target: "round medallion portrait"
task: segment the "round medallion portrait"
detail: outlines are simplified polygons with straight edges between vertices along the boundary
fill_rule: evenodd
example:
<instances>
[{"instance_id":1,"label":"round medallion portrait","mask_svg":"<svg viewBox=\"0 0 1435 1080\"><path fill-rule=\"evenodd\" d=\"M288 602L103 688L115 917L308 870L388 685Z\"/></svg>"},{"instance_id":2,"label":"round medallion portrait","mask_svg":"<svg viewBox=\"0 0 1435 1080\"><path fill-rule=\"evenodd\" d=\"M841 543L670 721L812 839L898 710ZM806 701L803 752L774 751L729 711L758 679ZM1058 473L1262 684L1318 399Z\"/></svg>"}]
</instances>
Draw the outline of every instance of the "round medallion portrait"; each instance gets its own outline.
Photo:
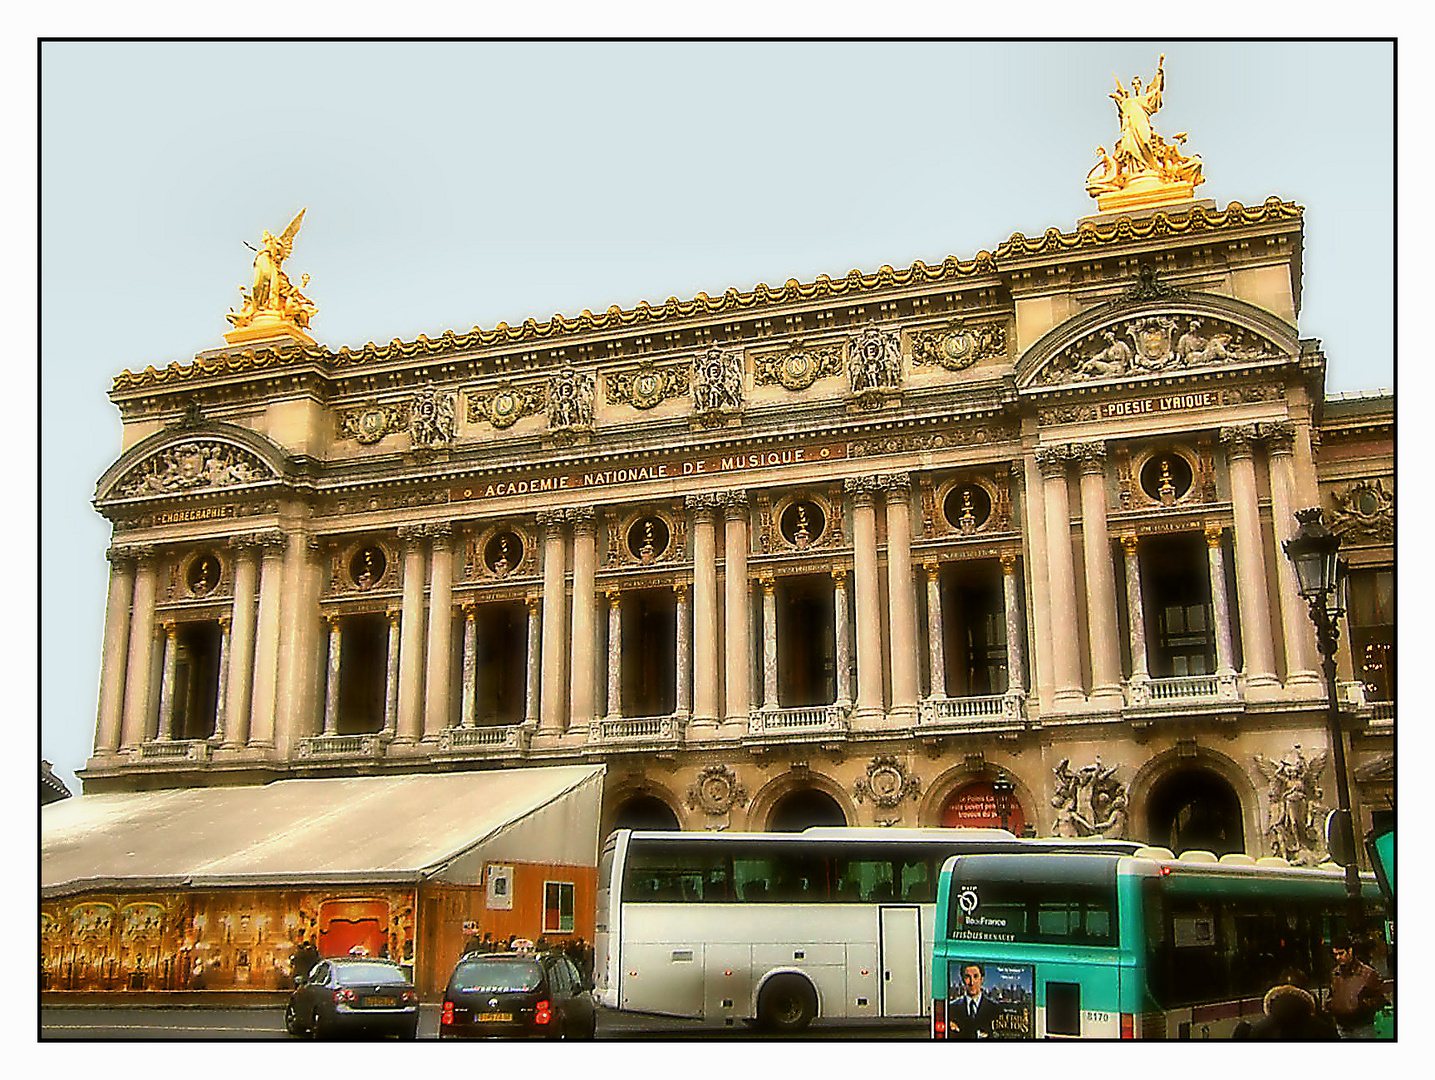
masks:
<instances>
[{"instance_id":1,"label":"round medallion portrait","mask_svg":"<svg viewBox=\"0 0 1435 1080\"><path fill-rule=\"evenodd\" d=\"M1192 486L1193 476L1191 466L1184 457L1175 453L1159 453L1152 456L1141 469L1140 479L1141 487L1149 498L1164 505L1171 505L1185 496Z\"/></svg>"},{"instance_id":2,"label":"round medallion portrait","mask_svg":"<svg viewBox=\"0 0 1435 1080\"><path fill-rule=\"evenodd\" d=\"M642 562L650 562L662 557L667 550L670 542L670 531L665 521L656 515L639 519L629 529L627 535L627 546L632 557Z\"/></svg>"},{"instance_id":3,"label":"round medallion portrait","mask_svg":"<svg viewBox=\"0 0 1435 1080\"><path fill-rule=\"evenodd\" d=\"M948 493L943 503L943 514L950 527L962 533L974 532L985 526L990 518L992 510L991 499L985 488L978 484L957 483Z\"/></svg>"},{"instance_id":4,"label":"round medallion portrait","mask_svg":"<svg viewBox=\"0 0 1435 1080\"><path fill-rule=\"evenodd\" d=\"M503 577L515 571L522 561L524 549L522 539L514 532L510 530L499 532L492 536L484 547L483 562L487 569L496 576Z\"/></svg>"},{"instance_id":5,"label":"round medallion portrait","mask_svg":"<svg viewBox=\"0 0 1435 1080\"><path fill-rule=\"evenodd\" d=\"M364 589L373 587L382 578L387 565L387 560L383 549L377 545L368 545L356 552L350 561L349 571L352 582L357 588Z\"/></svg>"},{"instance_id":6,"label":"round medallion portrait","mask_svg":"<svg viewBox=\"0 0 1435 1080\"><path fill-rule=\"evenodd\" d=\"M788 543L800 550L818 542L825 530L825 516L820 506L811 500L795 500L784 509L779 520L780 531Z\"/></svg>"}]
</instances>

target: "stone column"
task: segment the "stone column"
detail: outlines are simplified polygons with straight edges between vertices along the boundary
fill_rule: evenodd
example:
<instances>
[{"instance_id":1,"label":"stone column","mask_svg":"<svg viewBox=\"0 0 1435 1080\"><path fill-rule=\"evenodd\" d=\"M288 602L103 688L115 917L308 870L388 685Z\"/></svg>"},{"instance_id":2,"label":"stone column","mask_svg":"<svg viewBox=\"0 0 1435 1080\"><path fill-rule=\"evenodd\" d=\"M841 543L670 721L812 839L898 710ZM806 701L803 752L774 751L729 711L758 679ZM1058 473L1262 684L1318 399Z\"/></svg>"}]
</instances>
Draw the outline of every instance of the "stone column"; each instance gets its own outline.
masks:
<instances>
[{"instance_id":1,"label":"stone column","mask_svg":"<svg viewBox=\"0 0 1435 1080\"><path fill-rule=\"evenodd\" d=\"M1077 621L1073 557L1070 539L1070 513L1066 475L1069 447L1039 448L1035 454L1043 479L1043 494L1052 636L1054 690L1054 707L1069 708L1084 701L1078 652Z\"/></svg>"},{"instance_id":2,"label":"stone column","mask_svg":"<svg viewBox=\"0 0 1435 1080\"><path fill-rule=\"evenodd\" d=\"M425 526L413 525L399 527L398 536L405 544L400 622L401 635L399 655L396 744L417 743L423 734L422 690L423 614L423 601L425 585L423 544L426 533Z\"/></svg>"},{"instance_id":3,"label":"stone column","mask_svg":"<svg viewBox=\"0 0 1435 1080\"><path fill-rule=\"evenodd\" d=\"M387 655L385 687L385 717L384 730L391 736L396 734L397 724L400 659L400 611L389 608L386 612L387 626Z\"/></svg>"},{"instance_id":4,"label":"stone column","mask_svg":"<svg viewBox=\"0 0 1435 1080\"><path fill-rule=\"evenodd\" d=\"M216 694L215 725L212 740L223 745L226 738L227 720L228 671L232 652L231 621L230 616L221 616L218 621L221 635L218 662L218 672Z\"/></svg>"},{"instance_id":5,"label":"stone column","mask_svg":"<svg viewBox=\"0 0 1435 1080\"><path fill-rule=\"evenodd\" d=\"M892 682L892 712L894 720L910 724L915 721L920 691L918 669L918 636L911 545L910 504L910 476L905 472L883 477L886 515L888 590L890 613L890 666Z\"/></svg>"},{"instance_id":6,"label":"stone column","mask_svg":"<svg viewBox=\"0 0 1435 1080\"><path fill-rule=\"evenodd\" d=\"M1015 574L1016 556L1010 552L1000 555L1003 579L1008 679L1007 694L1024 694L1026 678L1022 628L1021 597Z\"/></svg>"},{"instance_id":7,"label":"stone column","mask_svg":"<svg viewBox=\"0 0 1435 1080\"><path fill-rule=\"evenodd\" d=\"M124 709L125 666L129 647L130 609L134 593L135 571L134 553L130 548L112 547L106 552L111 565L107 602L100 677L95 747L96 754L114 753L120 746Z\"/></svg>"},{"instance_id":8,"label":"stone column","mask_svg":"<svg viewBox=\"0 0 1435 1080\"><path fill-rule=\"evenodd\" d=\"M726 492L723 497L725 524L724 560L725 564L725 668L724 723L731 727L729 734L745 734L751 705L750 666L751 642L750 584L747 569L749 512L746 492Z\"/></svg>"},{"instance_id":9,"label":"stone column","mask_svg":"<svg viewBox=\"0 0 1435 1080\"><path fill-rule=\"evenodd\" d=\"M718 652L717 645L716 518L718 506L715 495L689 495L684 502L693 513L693 712L690 728L699 733L716 729L718 708L717 695Z\"/></svg>"},{"instance_id":10,"label":"stone column","mask_svg":"<svg viewBox=\"0 0 1435 1080\"><path fill-rule=\"evenodd\" d=\"M431 541L431 559L427 656L424 690L424 740L436 741L441 731L450 726L451 671L453 550L451 526L445 522L429 526Z\"/></svg>"},{"instance_id":11,"label":"stone column","mask_svg":"<svg viewBox=\"0 0 1435 1080\"><path fill-rule=\"evenodd\" d=\"M606 709L606 718L613 721L622 717L622 630L621 591L615 588L607 588L604 593L607 600L608 658Z\"/></svg>"},{"instance_id":12,"label":"stone column","mask_svg":"<svg viewBox=\"0 0 1435 1080\"><path fill-rule=\"evenodd\" d=\"M540 722L539 734L556 738L562 734L565 702L565 608L566 554L562 529L565 518L562 511L544 511L537 515L538 524L543 529L544 549L542 612Z\"/></svg>"},{"instance_id":13,"label":"stone column","mask_svg":"<svg viewBox=\"0 0 1435 1080\"><path fill-rule=\"evenodd\" d=\"M253 690L256 614L257 548L251 536L233 538L229 543L234 553L234 594L232 607L231 656L227 681L227 712L223 745L234 748L247 745L250 722L250 706Z\"/></svg>"},{"instance_id":14,"label":"stone column","mask_svg":"<svg viewBox=\"0 0 1435 1080\"><path fill-rule=\"evenodd\" d=\"M690 588L685 582L673 585L676 596L675 673L675 713L685 719L692 711L691 698L692 657Z\"/></svg>"},{"instance_id":15,"label":"stone column","mask_svg":"<svg viewBox=\"0 0 1435 1080\"><path fill-rule=\"evenodd\" d=\"M940 567L936 561L928 561L923 564L926 577L927 617L929 651L930 698L935 699L946 699L945 642L939 575Z\"/></svg>"},{"instance_id":16,"label":"stone column","mask_svg":"<svg viewBox=\"0 0 1435 1080\"><path fill-rule=\"evenodd\" d=\"M1121 707L1121 666L1118 640L1117 607L1113 567L1106 518L1106 449L1103 443L1081 443L1076 448L1080 465L1083 546L1087 592L1087 615L1092 664L1092 698L1114 708Z\"/></svg>"},{"instance_id":17,"label":"stone column","mask_svg":"<svg viewBox=\"0 0 1435 1080\"><path fill-rule=\"evenodd\" d=\"M1132 668L1130 683L1133 703L1142 704L1149 700L1149 676L1145 628L1144 606L1137 535L1122 535L1121 540L1125 561L1130 644Z\"/></svg>"},{"instance_id":18,"label":"stone column","mask_svg":"<svg viewBox=\"0 0 1435 1080\"><path fill-rule=\"evenodd\" d=\"M1232 697L1235 689L1231 627L1222 542L1223 530L1220 526L1209 526L1205 531L1208 550L1208 560L1216 652L1216 674L1224 688L1228 683Z\"/></svg>"},{"instance_id":19,"label":"stone column","mask_svg":"<svg viewBox=\"0 0 1435 1080\"><path fill-rule=\"evenodd\" d=\"M339 617L331 614L325 616L329 636L326 683L324 705L324 719L323 734L328 737L337 734L338 707L342 636Z\"/></svg>"},{"instance_id":20,"label":"stone column","mask_svg":"<svg viewBox=\"0 0 1435 1080\"><path fill-rule=\"evenodd\" d=\"M836 704L844 707L852 705L852 661L849 628L848 595L846 584L846 568L834 567L831 571L833 582L835 647L836 661Z\"/></svg>"},{"instance_id":21,"label":"stone column","mask_svg":"<svg viewBox=\"0 0 1435 1080\"><path fill-rule=\"evenodd\" d=\"M138 559L134 582L134 593L125 681L121 745L126 748L136 746L148 738L150 711L152 655L155 628L154 623L157 580L157 564L153 548L137 549Z\"/></svg>"},{"instance_id":22,"label":"stone column","mask_svg":"<svg viewBox=\"0 0 1435 1080\"><path fill-rule=\"evenodd\" d=\"M1013 493L1020 493L1025 526L1023 537L1026 593L1030 615L1028 641L1031 650L1028 665L1032 690L1043 710L1051 708L1055 698L1055 680L1053 654L1054 633L1052 627L1046 538L1047 532L1043 481L1036 454L1032 451L1012 466Z\"/></svg>"},{"instance_id":23,"label":"stone column","mask_svg":"<svg viewBox=\"0 0 1435 1080\"><path fill-rule=\"evenodd\" d=\"M312 566L319 550L319 540L297 529L287 535L282 563L275 700L275 743L278 757L287 760L292 755L297 739L317 733L322 706L316 699L319 688L320 619L318 610L316 581Z\"/></svg>"},{"instance_id":24,"label":"stone column","mask_svg":"<svg viewBox=\"0 0 1435 1080\"><path fill-rule=\"evenodd\" d=\"M1247 689L1260 691L1276 686L1269 606L1267 600L1265 563L1253 455L1254 431L1248 426L1221 429L1221 439L1228 449L1234 522L1235 554L1241 630Z\"/></svg>"},{"instance_id":25,"label":"stone column","mask_svg":"<svg viewBox=\"0 0 1435 1080\"><path fill-rule=\"evenodd\" d=\"M173 738L173 721L177 655L177 625L172 621L165 621L162 626L163 657L159 709L157 740L167 741Z\"/></svg>"},{"instance_id":26,"label":"stone column","mask_svg":"<svg viewBox=\"0 0 1435 1080\"><path fill-rule=\"evenodd\" d=\"M1295 519L1297 487L1294 453L1295 426L1288 422L1269 425L1266 442L1272 501L1272 513L1276 543L1276 566L1286 662L1287 686L1302 696L1324 696L1325 692L1317 668L1314 626L1305 603L1300 596L1293 566L1284 553L1283 543L1295 535L1298 526Z\"/></svg>"},{"instance_id":27,"label":"stone column","mask_svg":"<svg viewBox=\"0 0 1435 1080\"><path fill-rule=\"evenodd\" d=\"M591 507L569 511L573 522L573 600L570 658L572 676L568 732L585 736L591 722L597 714L595 654L597 642L596 631L596 516Z\"/></svg>"},{"instance_id":28,"label":"stone column","mask_svg":"<svg viewBox=\"0 0 1435 1080\"><path fill-rule=\"evenodd\" d=\"M761 578L762 597L763 679L762 709L771 710L779 708L777 638L775 592L775 581L770 573Z\"/></svg>"},{"instance_id":29,"label":"stone column","mask_svg":"<svg viewBox=\"0 0 1435 1080\"><path fill-rule=\"evenodd\" d=\"M462 682L461 727L472 728L476 725L477 628L475 604L469 603L463 606L464 618L464 628L462 666Z\"/></svg>"},{"instance_id":30,"label":"stone column","mask_svg":"<svg viewBox=\"0 0 1435 1080\"><path fill-rule=\"evenodd\" d=\"M880 645L880 625L879 588L876 541L875 482L872 477L849 477L844 480L844 486L853 496L854 577L857 673L856 714L860 720L879 722L884 719L882 659Z\"/></svg>"},{"instance_id":31,"label":"stone column","mask_svg":"<svg viewBox=\"0 0 1435 1080\"><path fill-rule=\"evenodd\" d=\"M530 729L537 727L539 720L539 699L541 672L540 663L542 645L541 641L540 600L536 595L525 596L525 608L527 620L527 634L524 725Z\"/></svg>"},{"instance_id":32,"label":"stone column","mask_svg":"<svg viewBox=\"0 0 1435 1080\"><path fill-rule=\"evenodd\" d=\"M259 541L262 549L256 634L254 685L248 743L250 747L269 749L275 745L276 724L278 701L278 670L283 590L285 537L278 531L262 534Z\"/></svg>"}]
</instances>

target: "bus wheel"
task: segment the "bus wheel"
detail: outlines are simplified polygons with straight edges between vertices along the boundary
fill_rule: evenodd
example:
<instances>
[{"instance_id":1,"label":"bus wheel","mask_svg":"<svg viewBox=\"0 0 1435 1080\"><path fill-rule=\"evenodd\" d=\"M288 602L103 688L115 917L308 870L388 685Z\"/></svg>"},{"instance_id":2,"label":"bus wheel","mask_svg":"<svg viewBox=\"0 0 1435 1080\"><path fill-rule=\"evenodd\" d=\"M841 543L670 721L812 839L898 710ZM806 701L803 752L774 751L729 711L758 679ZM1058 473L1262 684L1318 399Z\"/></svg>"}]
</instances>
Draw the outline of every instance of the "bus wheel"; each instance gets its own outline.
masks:
<instances>
[{"instance_id":1,"label":"bus wheel","mask_svg":"<svg viewBox=\"0 0 1435 1080\"><path fill-rule=\"evenodd\" d=\"M805 1028L816 1015L816 999L810 983L799 975L784 974L776 976L763 988L758 1001L758 1019L760 1026L770 1031L783 1032L794 1032Z\"/></svg>"}]
</instances>

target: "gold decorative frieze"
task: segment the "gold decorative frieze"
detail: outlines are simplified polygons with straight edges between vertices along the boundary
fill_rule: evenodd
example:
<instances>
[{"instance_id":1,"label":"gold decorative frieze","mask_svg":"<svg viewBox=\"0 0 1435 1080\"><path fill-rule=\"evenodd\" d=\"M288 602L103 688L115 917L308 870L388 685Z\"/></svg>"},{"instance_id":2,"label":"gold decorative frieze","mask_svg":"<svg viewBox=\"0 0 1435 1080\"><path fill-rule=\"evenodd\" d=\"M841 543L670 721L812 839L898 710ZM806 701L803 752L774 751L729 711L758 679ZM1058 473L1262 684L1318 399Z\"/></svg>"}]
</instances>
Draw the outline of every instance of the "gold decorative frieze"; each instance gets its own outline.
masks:
<instances>
[{"instance_id":1,"label":"gold decorative frieze","mask_svg":"<svg viewBox=\"0 0 1435 1080\"><path fill-rule=\"evenodd\" d=\"M339 414L337 436L341 439L352 439L364 445L370 445L376 443L388 435L404 431L409 425L408 403L373 403Z\"/></svg>"},{"instance_id":2,"label":"gold decorative frieze","mask_svg":"<svg viewBox=\"0 0 1435 1080\"><path fill-rule=\"evenodd\" d=\"M471 389L467 391L467 421L472 424L486 422L499 429L506 429L524 417L543 415L547 402L546 389L540 384L517 384L503 379L487 394Z\"/></svg>"},{"instance_id":3,"label":"gold decorative frieze","mask_svg":"<svg viewBox=\"0 0 1435 1080\"><path fill-rule=\"evenodd\" d=\"M754 358L754 380L757 385L782 385L786 390L796 391L808 389L820 378L839 375L843 372L842 348L837 344L810 347L799 342L785 351L760 355Z\"/></svg>"},{"instance_id":4,"label":"gold decorative frieze","mask_svg":"<svg viewBox=\"0 0 1435 1080\"><path fill-rule=\"evenodd\" d=\"M649 358L644 358L635 370L615 373L605 376L607 401L611 404L627 404L641 410L651 409L666 400L687 395L690 389L690 366L685 364L658 366Z\"/></svg>"},{"instance_id":5,"label":"gold decorative frieze","mask_svg":"<svg viewBox=\"0 0 1435 1080\"><path fill-rule=\"evenodd\" d=\"M956 320L941 328L916 331L912 338L912 357L914 365L927 365L936 364L950 371L962 370L985 358L1005 357L1007 353L1007 329L1005 323L995 322L967 326L962 320Z\"/></svg>"}]
</instances>

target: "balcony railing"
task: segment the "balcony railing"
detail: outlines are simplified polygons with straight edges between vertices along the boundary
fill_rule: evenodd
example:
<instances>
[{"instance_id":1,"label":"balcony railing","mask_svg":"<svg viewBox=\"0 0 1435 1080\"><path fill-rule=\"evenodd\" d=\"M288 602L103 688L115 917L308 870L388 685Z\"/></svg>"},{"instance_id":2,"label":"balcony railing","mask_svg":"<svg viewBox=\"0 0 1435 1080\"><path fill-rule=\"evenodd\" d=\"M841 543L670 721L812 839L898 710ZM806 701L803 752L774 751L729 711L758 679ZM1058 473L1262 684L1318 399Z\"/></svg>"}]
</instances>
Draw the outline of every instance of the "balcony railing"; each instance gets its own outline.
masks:
<instances>
[{"instance_id":1,"label":"balcony railing","mask_svg":"<svg viewBox=\"0 0 1435 1080\"><path fill-rule=\"evenodd\" d=\"M299 740L296 749L296 757L309 759L360 758L376 758L382 755L386 739L382 733L366 733L366 734L326 735L313 736Z\"/></svg>"},{"instance_id":2,"label":"balcony railing","mask_svg":"<svg viewBox=\"0 0 1435 1080\"><path fill-rule=\"evenodd\" d=\"M589 744L612 745L640 745L673 744L681 741L683 728L682 718L675 714L658 716L642 717L599 718L592 721L589 727Z\"/></svg>"},{"instance_id":3,"label":"balcony railing","mask_svg":"<svg viewBox=\"0 0 1435 1080\"><path fill-rule=\"evenodd\" d=\"M919 724L924 726L979 725L1025 720L1025 699L1023 694L1014 692L998 695L979 695L959 697L924 698L919 704Z\"/></svg>"},{"instance_id":4,"label":"balcony railing","mask_svg":"<svg viewBox=\"0 0 1435 1080\"><path fill-rule=\"evenodd\" d=\"M208 761L211 755L211 747L208 742L201 740L182 740L159 739L144 743L139 746L139 759L153 761L175 760L194 761Z\"/></svg>"},{"instance_id":5,"label":"balcony railing","mask_svg":"<svg viewBox=\"0 0 1435 1080\"><path fill-rule=\"evenodd\" d=\"M1372 721L1395 721L1395 701L1373 701L1369 703L1372 709Z\"/></svg>"},{"instance_id":6,"label":"balcony railing","mask_svg":"<svg viewBox=\"0 0 1435 1080\"><path fill-rule=\"evenodd\" d=\"M1127 685L1127 705L1133 707L1163 706L1174 703L1196 701L1235 701L1239 698L1235 674L1205 675L1147 679L1133 679Z\"/></svg>"},{"instance_id":7,"label":"balcony railing","mask_svg":"<svg viewBox=\"0 0 1435 1080\"><path fill-rule=\"evenodd\" d=\"M818 706L753 710L749 716L749 735L783 735L813 733L846 733L848 726L848 706L831 704Z\"/></svg>"},{"instance_id":8,"label":"balcony railing","mask_svg":"<svg viewBox=\"0 0 1435 1080\"><path fill-rule=\"evenodd\" d=\"M447 728L440 732L439 743L439 752L470 751L511 751L524 752L528 748L531 730L522 724Z\"/></svg>"}]
</instances>

